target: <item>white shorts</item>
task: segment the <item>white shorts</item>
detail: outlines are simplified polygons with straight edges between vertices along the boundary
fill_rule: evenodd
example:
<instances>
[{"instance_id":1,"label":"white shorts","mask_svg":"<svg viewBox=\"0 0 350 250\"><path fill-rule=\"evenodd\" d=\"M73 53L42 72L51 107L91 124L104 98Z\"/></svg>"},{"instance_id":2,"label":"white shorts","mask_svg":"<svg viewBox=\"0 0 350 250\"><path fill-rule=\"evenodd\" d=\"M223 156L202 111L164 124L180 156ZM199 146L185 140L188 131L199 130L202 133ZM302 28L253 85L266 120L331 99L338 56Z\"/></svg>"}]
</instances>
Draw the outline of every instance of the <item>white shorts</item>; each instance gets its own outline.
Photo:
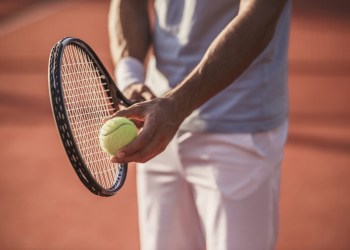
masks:
<instances>
[{"instance_id":1,"label":"white shorts","mask_svg":"<svg viewBox=\"0 0 350 250\"><path fill-rule=\"evenodd\" d=\"M273 250L277 241L280 174L280 167L283 156L283 150L287 134L287 121L283 126L267 132L250 134L209 134L179 133L172 141L164 152L145 164L138 164L137 169L137 175L141 248L145 250L194 250L198 249L217 250L225 249L234 250Z\"/></svg>"}]
</instances>

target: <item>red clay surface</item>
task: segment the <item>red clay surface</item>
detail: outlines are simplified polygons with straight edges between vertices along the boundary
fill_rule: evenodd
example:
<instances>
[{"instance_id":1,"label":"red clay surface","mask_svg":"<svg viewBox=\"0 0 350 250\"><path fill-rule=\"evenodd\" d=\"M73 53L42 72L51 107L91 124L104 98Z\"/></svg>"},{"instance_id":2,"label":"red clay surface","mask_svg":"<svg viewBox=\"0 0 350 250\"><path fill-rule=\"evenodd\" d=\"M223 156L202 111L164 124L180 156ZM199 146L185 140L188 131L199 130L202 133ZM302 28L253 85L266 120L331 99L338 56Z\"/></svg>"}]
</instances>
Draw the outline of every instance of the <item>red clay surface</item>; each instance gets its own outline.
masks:
<instances>
[{"instance_id":1,"label":"red clay surface","mask_svg":"<svg viewBox=\"0 0 350 250\"><path fill-rule=\"evenodd\" d=\"M101 250L118 249L138 249L137 211L134 168L130 168L127 181L122 191L112 198L100 198L89 193L78 180L67 160L59 139L51 114L47 85L47 62L51 46L64 36L74 36L83 39L92 46L110 71L112 66L109 50L107 28L108 1L8 1L0 2L0 161L2 173L0 177L0 249L97 249ZM350 250L350 198L350 62L349 3L345 1L309 1L295 1L291 31L290 52L290 95L291 99L290 130L283 167L280 234L277 250Z\"/></svg>"}]
</instances>

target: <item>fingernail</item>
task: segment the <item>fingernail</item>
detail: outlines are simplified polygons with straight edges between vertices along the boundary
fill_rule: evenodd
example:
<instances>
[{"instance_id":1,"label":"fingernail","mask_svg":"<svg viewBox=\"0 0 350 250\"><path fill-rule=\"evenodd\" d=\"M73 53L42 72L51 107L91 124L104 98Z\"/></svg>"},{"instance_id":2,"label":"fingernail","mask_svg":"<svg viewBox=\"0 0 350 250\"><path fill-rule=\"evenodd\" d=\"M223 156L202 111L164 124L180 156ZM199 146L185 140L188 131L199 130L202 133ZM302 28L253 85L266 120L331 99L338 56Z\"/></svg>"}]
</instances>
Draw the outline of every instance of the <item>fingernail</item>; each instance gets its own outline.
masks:
<instances>
[{"instance_id":1,"label":"fingernail","mask_svg":"<svg viewBox=\"0 0 350 250\"><path fill-rule=\"evenodd\" d=\"M107 122L110 118L111 117L105 117L107 118L103 118L102 121L103 123Z\"/></svg>"},{"instance_id":2,"label":"fingernail","mask_svg":"<svg viewBox=\"0 0 350 250\"><path fill-rule=\"evenodd\" d=\"M118 152L117 155L118 158L121 159L125 157L125 153L123 152Z\"/></svg>"},{"instance_id":3,"label":"fingernail","mask_svg":"<svg viewBox=\"0 0 350 250\"><path fill-rule=\"evenodd\" d=\"M110 159L111 162L114 163L118 163L118 159L121 159L125 157L125 153L123 152L118 152L116 156L112 156Z\"/></svg>"}]
</instances>

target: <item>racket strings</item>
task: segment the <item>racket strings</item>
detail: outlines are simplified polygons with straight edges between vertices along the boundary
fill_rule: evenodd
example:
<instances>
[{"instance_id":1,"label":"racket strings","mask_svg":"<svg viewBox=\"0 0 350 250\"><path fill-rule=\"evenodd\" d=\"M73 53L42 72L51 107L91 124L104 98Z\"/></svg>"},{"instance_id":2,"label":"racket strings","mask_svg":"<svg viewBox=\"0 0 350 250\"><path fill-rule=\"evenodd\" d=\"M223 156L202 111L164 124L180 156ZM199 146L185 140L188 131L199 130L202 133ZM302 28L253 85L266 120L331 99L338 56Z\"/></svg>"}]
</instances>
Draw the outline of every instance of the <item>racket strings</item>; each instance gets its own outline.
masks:
<instances>
[{"instance_id":1,"label":"racket strings","mask_svg":"<svg viewBox=\"0 0 350 250\"><path fill-rule=\"evenodd\" d=\"M110 186L114 183L115 177L112 172L114 168L110 169L110 168L105 171L101 171L105 165L101 165L101 158L97 158L95 152L99 152L98 143L93 143L92 144L93 140L86 139L82 145L82 149L84 146L84 158L87 159L87 165L91 167L90 172L99 180L101 184ZM78 64L82 70L78 71L78 75L81 72L87 72L87 76L85 80L91 84L88 85L89 96L86 97L92 100L92 104L94 115L91 117L95 118L96 112L100 106L101 100L105 95L101 95L102 91L95 92L96 87L101 89L101 79L97 73L98 71L92 68L93 64L86 54L78 53L79 59L83 61L86 60L87 64ZM92 122L92 129L96 126L96 122L95 122L90 119L85 119L85 130L91 126L90 122ZM109 175L97 175L93 173L106 173ZM96 131L100 128L101 124L99 124ZM103 104L107 104L104 101ZM90 113L87 111L88 115ZM94 139L98 137L94 137ZM95 166L97 163L97 167ZM105 117L105 115L102 116Z\"/></svg>"},{"instance_id":2,"label":"racket strings","mask_svg":"<svg viewBox=\"0 0 350 250\"><path fill-rule=\"evenodd\" d=\"M104 79L100 74L89 56L79 48L73 45L68 45L65 49L62 58L62 75L61 73L66 109L70 122L72 132L76 140L77 146L90 172L95 179L103 188L108 189L114 185L117 179L118 173L118 165L110 163L108 154L104 152L100 149L98 137L103 118L110 115L114 110L111 104L111 98L106 92L103 86L105 84Z\"/></svg>"},{"instance_id":3,"label":"racket strings","mask_svg":"<svg viewBox=\"0 0 350 250\"><path fill-rule=\"evenodd\" d=\"M85 159L88 166L90 166L90 171L100 184L104 186L113 184L115 177L110 171L100 171L103 169L103 165L100 164L100 158L96 158L95 152L100 150L95 145L99 144L93 144L92 140L88 140L84 139L83 143L79 143ZM95 86L90 83L95 84L96 79L97 81L98 75L96 75L97 70L91 70L93 65L88 59L87 56L81 53L78 53L78 57L80 61L85 60L89 63L85 65L81 63L77 64L78 70L78 78L81 71L82 72L87 72L85 82L86 80L89 84L84 86L88 86L87 90L89 95L85 97L92 101L92 106L93 110L90 112L94 112L100 105L98 105L100 96L98 94L96 99L94 95ZM85 119L84 123L85 127L84 126L85 131L90 127L89 123L92 119ZM94 173L100 173L102 172L107 172L109 175L94 175ZM93 123L92 129L94 130L95 123ZM100 87L101 82L98 82L98 87ZM88 68L86 71L86 66ZM74 55L77 56L77 54ZM86 105L83 106L86 107Z\"/></svg>"},{"instance_id":4,"label":"racket strings","mask_svg":"<svg viewBox=\"0 0 350 250\"><path fill-rule=\"evenodd\" d=\"M85 124L85 125L85 127L96 126L93 124L89 125L84 123L88 122L92 122L95 121L95 118L88 119L86 118L86 114L77 114L75 118L75 120L78 122L72 122L71 125L82 125ZM69 111L74 112L75 112L79 113L83 111L87 111L87 108L78 108L76 109L69 109ZM95 112L95 115L99 114L97 113L105 114L105 112L103 111L97 110L99 111L91 110L89 111L91 112ZM115 109L107 109L111 111ZM80 121L79 118L82 118ZM102 107L104 106L99 106Z\"/></svg>"},{"instance_id":5,"label":"racket strings","mask_svg":"<svg viewBox=\"0 0 350 250\"><path fill-rule=\"evenodd\" d=\"M71 122L72 131L77 139L77 135L81 135L81 132L87 130L87 127L80 127L75 124L81 124L74 122L82 120L84 125L84 118L88 112L77 112L78 108L69 108L72 107L80 107L84 108L89 106L85 99L84 103L79 103L77 96L77 88L71 86L79 85L83 86L84 90L80 93L86 92L88 96L88 89L91 79L83 80L79 78L79 73L75 74L73 73L77 72L81 72L84 65L83 63L78 63L81 59L80 55L77 56L77 53L73 53L68 46L64 52L67 52L63 58L63 66L68 64L72 67L62 67L62 75L65 92L65 99L67 108ZM89 142L83 137L79 140L77 140L78 147L85 161L92 161L86 155L90 154L88 144L89 146ZM97 178L99 183L105 183L105 179ZM93 165L88 165L94 170L97 167ZM83 113L84 117L79 116ZM66 74L65 71L71 72ZM93 106L92 110L96 108ZM66 63L69 62L74 62L72 63ZM76 64L73 63L76 62Z\"/></svg>"}]
</instances>

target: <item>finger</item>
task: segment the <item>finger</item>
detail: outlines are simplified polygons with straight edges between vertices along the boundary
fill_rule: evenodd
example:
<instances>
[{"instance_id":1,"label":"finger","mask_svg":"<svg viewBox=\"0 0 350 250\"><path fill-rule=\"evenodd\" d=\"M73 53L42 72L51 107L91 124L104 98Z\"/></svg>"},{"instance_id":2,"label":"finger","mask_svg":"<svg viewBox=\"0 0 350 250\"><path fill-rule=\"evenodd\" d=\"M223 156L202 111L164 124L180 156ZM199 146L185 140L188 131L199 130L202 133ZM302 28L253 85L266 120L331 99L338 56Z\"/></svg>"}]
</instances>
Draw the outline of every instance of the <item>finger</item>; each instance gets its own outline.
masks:
<instances>
[{"instance_id":1,"label":"finger","mask_svg":"<svg viewBox=\"0 0 350 250\"><path fill-rule=\"evenodd\" d=\"M146 85L144 85L141 92L146 92L150 93L150 94L154 99L155 95L151 89Z\"/></svg>"},{"instance_id":2,"label":"finger","mask_svg":"<svg viewBox=\"0 0 350 250\"><path fill-rule=\"evenodd\" d=\"M156 97L151 93L147 91L146 91L142 93L141 92L142 98L142 99L146 100L150 100Z\"/></svg>"},{"instance_id":3,"label":"finger","mask_svg":"<svg viewBox=\"0 0 350 250\"><path fill-rule=\"evenodd\" d=\"M124 160L126 160L126 162L137 162L144 163L155 157L165 149L167 144L164 140L161 140L156 138L152 138L152 140L144 147L143 147L134 154L129 156L125 155L124 156Z\"/></svg>"},{"instance_id":4,"label":"finger","mask_svg":"<svg viewBox=\"0 0 350 250\"><path fill-rule=\"evenodd\" d=\"M141 129L143 127L144 121L134 119L130 119L135 125L138 129Z\"/></svg>"},{"instance_id":5,"label":"finger","mask_svg":"<svg viewBox=\"0 0 350 250\"><path fill-rule=\"evenodd\" d=\"M119 110L113 114L112 114L110 118L119 117L127 117L125 118L140 120L138 119L143 118L144 114L143 110L139 105L135 104L127 108L120 110Z\"/></svg>"},{"instance_id":6,"label":"finger","mask_svg":"<svg viewBox=\"0 0 350 250\"><path fill-rule=\"evenodd\" d=\"M142 84L141 83L141 87L139 83L134 83L130 85L124 89L123 94L129 99L130 99L134 98L134 94L135 95L141 91L138 89L142 88Z\"/></svg>"},{"instance_id":7,"label":"finger","mask_svg":"<svg viewBox=\"0 0 350 250\"><path fill-rule=\"evenodd\" d=\"M165 149L174 136L176 134L170 135L172 134L166 134L159 132L161 133L154 133L152 137L148 140L146 144L134 153L132 155L128 155L121 150L121 155L117 155L117 157L116 161L123 159L124 162L138 162L143 163L148 161L156 156L165 150ZM122 156L122 158L118 158L118 157Z\"/></svg>"},{"instance_id":8,"label":"finger","mask_svg":"<svg viewBox=\"0 0 350 250\"><path fill-rule=\"evenodd\" d=\"M136 161L138 157L137 155L138 151L140 151L147 146L152 139L154 132L155 131L149 131L147 128L142 130L136 138L135 140L125 147L120 150L116 155L111 158L111 162L116 163L122 163Z\"/></svg>"},{"instance_id":9,"label":"finger","mask_svg":"<svg viewBox=\"0 0 350 250\"><path fill-rule=\"evenodd\" d=\"M142 93L138 93L134 92L129 99L134 103L143 101L147 100L143 97Z\"/></svg>"},{"instance_id":10,"label":"finger","mask_svg":"<svg viewBox=\"0 0 350 250\"><path fill-rule=\"evenodd\" d=\"M125 117L129 119L136 119L132 117L136 116L135 115L135 112L132 106L129 107L124 109L119 110L111 115L106 117L102 119L103 124L104 123L113 118L118 117Z\"/></svg>"},{"instance_id":11,"label":"finger","mask_svg":"<svg viewBox=\"0 0 350 250\"><path fill-rule=\"evenodd\" d=\"M135 160L132 160L137 158L137 152L148 146L149 143L153 141L153 138L157 131L156 132L156 127L152 121L146 120L143 128L138 135L134 141L125 147L120 150L115 157L112 157L111 161L119 162L123 161L128 162L133 161Z\"/></svg>"}]
</instances>

